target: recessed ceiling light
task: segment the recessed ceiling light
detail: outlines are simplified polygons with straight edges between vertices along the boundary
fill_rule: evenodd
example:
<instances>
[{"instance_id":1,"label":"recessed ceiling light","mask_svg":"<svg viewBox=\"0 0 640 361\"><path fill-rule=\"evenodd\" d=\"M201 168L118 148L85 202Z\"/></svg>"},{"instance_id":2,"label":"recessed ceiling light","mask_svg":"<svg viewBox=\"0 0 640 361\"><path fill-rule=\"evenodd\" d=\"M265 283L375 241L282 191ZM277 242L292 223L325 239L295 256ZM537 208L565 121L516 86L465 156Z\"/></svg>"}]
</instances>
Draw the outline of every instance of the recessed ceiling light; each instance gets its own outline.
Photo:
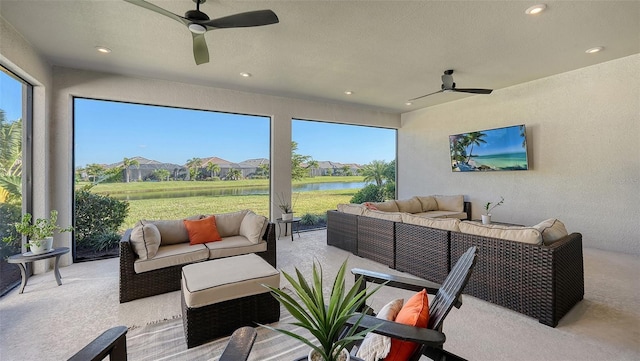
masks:
<instances>
[{"instance_id":1,"label":"recessed ceiling light","mask_svg":"<svg viewBox=\"0 0 640 361\"><path fill-rule=\"evenodd\" d=\"M96 46L95 48L98 52L106 54L111 53L111 49L110 49L106 47L100 46Z\"/></svg>"},{"instance_id":2,"label":"recessed ceiling light","mask_svg":"<svg viewBox=\"0 0 640 361\"><path fill-rule=\"evenodd\" d=\"M598 47L594 47L586 50L585 53L590 54L598 53L599 52L605 49L603 48L605 47L599 46Z\"/></svg>"},{"instance_id":3,"label":"recessed ceiling light","mask_svg":"<svg viewBox=\"0 0 640 361\"><path fill-rule=\"evenodd\" d=\"M527 9L526 9L525 13L529 15L534 15L538 14L542 12L546 9L546 5L544 4L539 4L532 6Z\"/></svg>"},{"instance_id":4,"label":"recessed ceiling light","mask_svg":"<svg viewBox=\"0 0 640 361\"><path fill-rule=\"evenodd\" d=\"M239 74L243 77L248 78L246 77L250 77L253 75L250 73L246 72L242 72Z\"/></svg>"},{"instance_id":5,"label":"recessed ceiling light","mask_svg":"<svg viewBox=\"0 0 640 361\"><path fill-rule=\"evenodd\" d=\"M352 95L353 93L353 91L348 90L344 92L346 95Z\"/></svg>"},{"instance_id":6,"label":"recessed ceiling light","mask_svg":"<svg viewBox=\"0 0 640 361\"><path fill-rule=\"evenodd\" d=\"M408 106L412 105L412 102L406 102L405 105Z\"/></svg>"}]
</instances>

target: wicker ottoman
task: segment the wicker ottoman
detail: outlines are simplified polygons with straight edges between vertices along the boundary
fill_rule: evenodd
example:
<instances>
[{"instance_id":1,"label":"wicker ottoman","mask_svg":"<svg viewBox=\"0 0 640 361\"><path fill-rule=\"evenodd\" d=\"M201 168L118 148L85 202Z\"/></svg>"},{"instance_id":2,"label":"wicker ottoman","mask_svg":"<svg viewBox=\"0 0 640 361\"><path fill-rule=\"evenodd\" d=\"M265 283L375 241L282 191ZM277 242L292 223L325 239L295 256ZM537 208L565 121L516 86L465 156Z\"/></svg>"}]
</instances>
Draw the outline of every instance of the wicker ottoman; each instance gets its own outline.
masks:
<instances>
[{"instance_id":1,"label":"wicker ottoman","mask_svg":"<svg viewBox=\"0 0 640 361\"><path fill-rule=\"evenodd\" d=\"M232 257L219 259L188 265L182 268L182 311L184 331L188 349L197 346L217 338L230 335L236 329L243 326L255 326L255 323L270 323L278 321L280 316L280 308L279 304L262 284L267 284L274 287L279 287L280 273L262 258L253 254Z\"/></svg>"}]
</instances>

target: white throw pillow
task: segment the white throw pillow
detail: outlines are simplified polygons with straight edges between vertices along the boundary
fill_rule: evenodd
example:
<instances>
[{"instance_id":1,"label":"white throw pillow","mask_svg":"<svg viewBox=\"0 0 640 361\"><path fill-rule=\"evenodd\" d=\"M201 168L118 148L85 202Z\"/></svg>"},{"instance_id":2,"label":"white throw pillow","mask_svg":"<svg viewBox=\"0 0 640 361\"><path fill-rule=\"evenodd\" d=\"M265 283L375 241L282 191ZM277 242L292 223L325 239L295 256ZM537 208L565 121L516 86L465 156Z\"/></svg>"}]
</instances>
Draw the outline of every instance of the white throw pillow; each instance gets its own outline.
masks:
<instances>
[{"instance_id":1,"label":"white throw pillow","mask_svg":"<svg viewBox=\"0 0 640 361\"><path fill-rule=\"evenodd\" d=\"M390 337L370 332L365 336L357 353L356 356L366 361L376 361L385 358L391 349L391 339ZM394 321L397 315L402 308L403 304L403 299L397 299L390 302L382 308L376 317L385 320Z\"/></svg>"},{"instance_id":2,"label":"white throw pillow","mask_svg":"<svg viewBox=\"0 0 640 361\"><path fill-rule=\"evenodd\" d=\"M552 218L541 222L533 227L539 230L542 235L543 241L545 245L549 245L562 238L568 235L568 232L565 227L563 223L556 219Z\"/></svg>"},{"instance_id":3,"label":"white throw pillow","mask_svg":"<svg viewBox=\"0 0 640 361\"><path fill-rule=\"evenodd\" d=\"M371 205L373 205L377 210L387 212L399 212L399 210L395 200L388 200L390 201L380 202L372 202Z\"/></svg>"},{"instance_id":4,"label":"white throw pillow","mask_svg":"<svg viewBox=\"0 0 640 361\"><path fill-rule=\"evenodd\" d=\"M145 222L154 224L160 232L162 245L168 245L189 242L189 238L187 230L182 219L177 220L153 220L149 221L143 220L137 222L135 226L141 225ZM184 219L188 220L199 220L205 217L202 215L196 215Z\"/></svg>"},{"instance_id":5,"label":"white throw pillow","mask_svg":"<svg viewBox=\"0 0 640 361\"><path fill-rule=\"evenodd\" d=\"M363 214L364 209L366 208L364 205L360 204L338 204L336 209L340 212L359 216Z\"/></svg>"},{"instance_id":6,"label":"white throw pillow","mask_svg":"<svg viewBox=\"0 0 640 361\"><path fill-rule=\"evenodd\" d=\"M219 233L221 237L236 236L240 234L240 227L245 215L249 210L242 210L236 212L219 214L215 214L216 224Z\"/></svg>"},{"instance_id":7,"label":"white throw pillow","mask_svg":"<svg viewBox=\"0 0 640 361\"><path fill-rule=\"evenodd\" d=\"M262 234L264 227L267 222L267 218L263 216L255 214L253 211L248 211L245 215L241 223L239 230L239 235L246 237L251 243L258 244L261 240Z\"/></svg>"},{"instance_id":8,"label":"white throw pillow","mask_svg":"<svg viewBox=\"0 0 640 361\"><path fill-rule=\"evenodd\" d=\"M130 243L134 251L138 256L140 260L147 260L155 257L161 242L161 234L157 227L152 223L145 221L139 221L137 225L132 230L130 236Z\"/></svg>"},{"instance_id":9,"label":"white throw pillow","mask_svg":"<svg viewBox=\"0 0 640 361\"><path fill-rule=\"evenodd\" d=\"M438 209L438 204L433 196L417 196L417 197L420 202L422 206L422 212L435 211L439 210Z\"/></svg>"},{"instance_id":10,"label":"white throw pillow","mask_svg":"<svg viewBox=\"0 0 640 361\"><path fill-rule=\"evenodd\" d=\"M422 211L422 205L420 202L417 197L412 197L414 198L403 200L396 200L396 204L400 212L411 213L421 213Z\"/></svg>"}]
</instances>

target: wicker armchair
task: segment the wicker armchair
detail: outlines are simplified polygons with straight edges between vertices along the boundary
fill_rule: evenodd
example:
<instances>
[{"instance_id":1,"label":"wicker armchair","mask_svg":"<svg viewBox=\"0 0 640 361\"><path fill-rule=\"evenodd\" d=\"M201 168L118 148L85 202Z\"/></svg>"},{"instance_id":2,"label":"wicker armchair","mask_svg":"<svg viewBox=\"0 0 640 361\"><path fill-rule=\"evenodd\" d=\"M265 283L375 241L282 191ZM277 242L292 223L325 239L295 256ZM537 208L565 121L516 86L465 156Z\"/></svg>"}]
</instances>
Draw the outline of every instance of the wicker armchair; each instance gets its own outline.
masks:
<instances>
[{"instance_id":1,"label":"wicker armchair","mask_svg":"<svg viewBox=\"0 0 640 361\"><path fill-rule=\"evenodd\" d=\"M137 257L133 250L129 241L131 229L125 232L120 242L120 270L119 287L120 303L122 303L141 298L148 297L169 292L180 290L181 286L181 270L184 265L178 265L141 273L136 273L134 269L134 263ZM266 231L262 239L267 242L267 251L256 253L260 256L274 267L277 267L276 260L276 243L275 224L269 223Z\"/></svg>"}]
</instances>

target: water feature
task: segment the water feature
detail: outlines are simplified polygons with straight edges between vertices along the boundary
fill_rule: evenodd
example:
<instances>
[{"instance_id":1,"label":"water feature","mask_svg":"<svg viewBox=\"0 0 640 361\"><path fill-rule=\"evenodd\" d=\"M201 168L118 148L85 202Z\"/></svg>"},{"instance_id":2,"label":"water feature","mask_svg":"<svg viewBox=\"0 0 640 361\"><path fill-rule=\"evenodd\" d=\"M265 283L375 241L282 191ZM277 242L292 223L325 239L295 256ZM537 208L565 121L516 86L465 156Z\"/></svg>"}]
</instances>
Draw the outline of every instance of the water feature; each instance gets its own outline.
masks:
<instances>
[{"instance_id":1,"label":"water feature","mask_svg":"<svg viewBox=\"0 0 640 361\"><path fill-rule=\"evenodd\" d=\"M123 200L138 200L147 199L170 198L177 198L203 196L247 195L264 194L268 194L269 190L267 186L263 187L239 187L217 188L205 189L150 192L149 191L132 194L113 194L112 197ZM358 189L362 188L367 184L364 182L325 182L321 183L314 183L294 185L293 190L294 193L298 192L317 191L345 189Z\"/></svg>"}]
</instances>

